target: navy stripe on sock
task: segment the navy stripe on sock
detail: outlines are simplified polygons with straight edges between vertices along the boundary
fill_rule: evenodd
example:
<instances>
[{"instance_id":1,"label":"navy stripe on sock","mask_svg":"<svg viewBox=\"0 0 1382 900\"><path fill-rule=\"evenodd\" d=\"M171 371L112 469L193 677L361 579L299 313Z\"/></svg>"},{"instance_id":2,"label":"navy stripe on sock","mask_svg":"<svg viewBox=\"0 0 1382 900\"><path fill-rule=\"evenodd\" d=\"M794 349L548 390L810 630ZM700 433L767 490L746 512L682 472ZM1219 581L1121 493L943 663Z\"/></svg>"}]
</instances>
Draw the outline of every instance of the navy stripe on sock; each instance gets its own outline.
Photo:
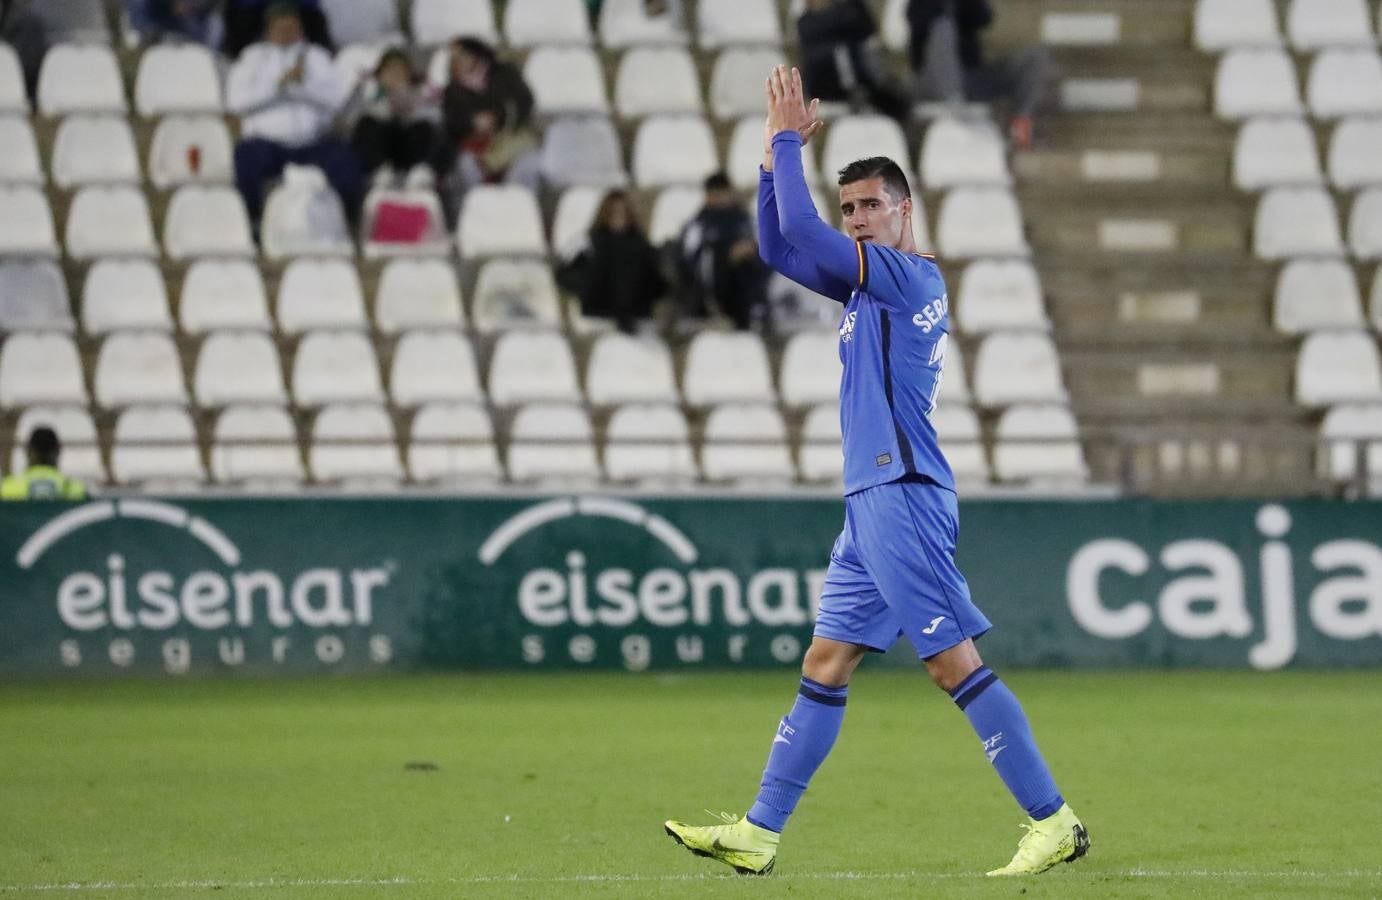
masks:
<instances>
[{"instance_id":1,"label":"navy stripe on sock","mask_svg":"<svg viewBox=\"0 0 1382 900\"><path fill-rule=\"evenodd\" d=\"M953 699L963 693L971 686L991 672L989 668L981 665L964 678L957 686L949 691L949 694Z\"/></svg>"},{"instance_id":2,"label":"navy stripe on sock","mask_svg":"<svg viewBox=\"0 0 1382 900\"><path fill-rule=\"evenodd\" d=\"M808 679L803 678L799 690L800 695L815 702L828 706L842 707L846 705L846 697L847 689L843 687L833 688L822 685Z\"/></svg>"},{"instance_id":3,"label":"navy stripe on sock","mask_svg":"<svg viewBox=\"0 0 1382 900\"><path fill-rule=\"evenodd\" d=\"M991 685L998 680L998 676L990 671L970 686L965 688L954 696L954 701L960 710L963 710L976 699Z\"/></svg>"}]
</instances>

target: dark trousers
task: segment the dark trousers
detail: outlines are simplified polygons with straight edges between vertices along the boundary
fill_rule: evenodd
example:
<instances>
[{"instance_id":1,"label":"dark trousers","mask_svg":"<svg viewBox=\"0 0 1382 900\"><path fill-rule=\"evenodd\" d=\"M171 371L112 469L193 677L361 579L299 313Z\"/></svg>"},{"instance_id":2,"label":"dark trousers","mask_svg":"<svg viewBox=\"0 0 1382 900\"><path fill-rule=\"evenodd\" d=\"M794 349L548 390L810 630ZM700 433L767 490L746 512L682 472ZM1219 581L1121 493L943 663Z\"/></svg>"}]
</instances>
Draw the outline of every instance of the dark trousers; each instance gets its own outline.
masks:
<instances>
[{"instance_id":1,"label":"dark trousers","mask_svg":"<svg viewBox=\"0 0 1382 900\"><path fill-rule=\"evenodd\" d=\"M768 272L758 258L732 263L727 252L717 252L713 274L712 294L713 300L719 311L731 319L739 330L749 330L757 316L761 315L766 305L766 284Z\"/></svg>"},{"instance_id":2,"label":"dark trousers","mask_svg":"<svg viewBox=\"0 0 1382 900\"><path fill-rule=\"evenodd\" d=\"M348 220L353 224L358 222L363 178L359 158L351 146L336 138L330 138L302 147L290 147L260 138L242 140L235 148L234 159L237 188L244 199L251 221L257 229L266 197L266 182L279 177L288 163L320 167L331 186L341 198Z\"/></svg>"},{"instance_id":3,"label":"dark trousers","mask_svg":"<svg viewBox=\"0 0 1382 900\"><path fill-rule=\"evenodd\" d=\"M382 165L387 164L400 174L407 174L415 165L433 160L436 130L432 122L420 121L407 124L391 120L386 121L366 116L360 120L355 129L352 141L362 160L366 172L371 173Z\"/></svg>"}]
</instances>

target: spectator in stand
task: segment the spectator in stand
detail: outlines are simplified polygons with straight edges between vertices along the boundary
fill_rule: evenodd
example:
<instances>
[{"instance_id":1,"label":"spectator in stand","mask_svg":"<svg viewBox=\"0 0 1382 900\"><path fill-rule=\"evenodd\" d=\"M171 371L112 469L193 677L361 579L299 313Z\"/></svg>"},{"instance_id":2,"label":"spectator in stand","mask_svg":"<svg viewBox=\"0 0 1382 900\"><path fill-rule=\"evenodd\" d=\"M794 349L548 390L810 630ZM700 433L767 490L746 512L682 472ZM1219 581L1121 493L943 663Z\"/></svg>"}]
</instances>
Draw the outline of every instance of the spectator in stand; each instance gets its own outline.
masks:
<instances>
[{"instance_id":1,"label":"spectator in stand","mask_svg":"<svg viewBox=\"0 0 1382 900\"><path fill-rule=\"evenodd\" d=\"M905 124L912 103L906 93L891 84L882 63L869 42L878 33L876 23L863 0L809 0L798 22L802 78L809 95L823 100L862 102Z\"/></svg>"},{"instance_id":2,"label":"spectator in stand","mask_svg":"<svg viewBox=\"0 0 1382 900\"><path fill-rule=\"evenodd\" d=\"M220 47L224 33L224 22L220 10L220 0L126 0L126 8L131 26L138 32L143 44L156 44L167 38L191 41L214 49Z\"/></svg>"},{"instance_id":3,"label":"spectator in stand","mask_svg":"<svg viewBox=\"0 0 1382 900\"><path fill-rule=\"evenodd\" d=\"M661 272L658 254L641 229L627 192L616 188L605 195L586 238L575 252L558 270L558 279L562 287L579 296L582 314L588 317L613 319L617 327L625 333L633 333L638 322L651 318L655 301L666 294L667 284Z\"/></svg>"},{"instance_id":4,"label":"spectator in stand","mask_svg":"<svg viewBox=\"0 0 1382 900\"><path fill-rule=\"evenodd\" d=\"M759 258L753 225L748 214L736 197L727 175L719 171L705 180L705 206L684 228L679 241L679 260L687 312L693 315L706 315L730 322L737 329L746 330L765 315L767 269Z\"/></svg>"},{"instance_id":5,"label":"spectator in stand","mask_svg":"<svg viewBox=\"0 0 1382 900\"><path fill-rule=\"evenodd\" d=\"M952 103L967 101L985 103L1006 100L1011 144L1019 150L1031 146L1034 117L1051 76L1051 60L1045 48L1039 45L1020 48L997 60L986 59L981 32L992 24L995 12L987 0L909 0L907 14L910 30L910 61L922 95Z\"/></svg>"},{"instance_id":6,"label":"spectator in stand","mask_svg":"<svg viewBox=\"0 0 1382 900\"><path fill-rule=\"evenodd\" d=\"M67 477L58 468L61 444L55 430L45 426L38 426L30 434L26 447L28 467L23 473L12 474L0 482L0 500L84 500L88 496L84 484L79 480Z\"/></svg>"},{"instance_id":7,"label":"spectator in stand","mask_svg":"<svg viewBox=\"0 0 1382 900\"><path fill-rule=\"evenodd\" d=\"M362 180L360 161L352 147L332 133L333 121L349 96L351 86L324 49L305 43L300 16L292 3L273 3L266 9L265 39L247 48L229 72L226 90L227 110L241 116L241 137L234 154L237 187L243 196L252 222L257 226L265 200L265 181L279 177L288 163L318 166L341 198L348 217L355 221L359 211Z\"/></svg>"},{"instance_id":8,"label":"spectator in stand","mask_svg":"<svg viewBox=\"0 0 1382 900\"><path fill-rule=\"evenodd\" d=\"M376 67L373 79L362 85L362 110L354 128L352 141L363 162L367 174L385 167L391 183L401 182L415 166L434 160L440 110L435 97L404 51L394 48L384 52Z\"/></svg>"},{"instance_id":9,"label":"spectator in stand","mask_svg":"<svg viewBox=\"0 0 1382 900\"><path fill-rule=\"evenodd\" d=\"M505 181L524 185L536 192L540 186L539 137L532 121L535 98L516 66L498 59L493 49L477 38L464 37L453 40L450 56L450 80L443 95L443 138L438 169L454 176L458 194L478 183Z\"/></svg>"},{"instance_id":10,"label":"spectator in stand","mask_svg":"<svg viewBox=\"0 0 1382 900\"><path fill-rule=\"evenodd\" d=\"M224 13L225 25L225 35L222 50L230 59L238 58L245 48L257 42L264 32L269 8L280 5L284 0L226 0ZM292 5L296 7L304 34L307 40L324 48L329 52L334 52L334 46L326 17L322 9L320 0L292 0Z\"/></svg>"}]
</instances>

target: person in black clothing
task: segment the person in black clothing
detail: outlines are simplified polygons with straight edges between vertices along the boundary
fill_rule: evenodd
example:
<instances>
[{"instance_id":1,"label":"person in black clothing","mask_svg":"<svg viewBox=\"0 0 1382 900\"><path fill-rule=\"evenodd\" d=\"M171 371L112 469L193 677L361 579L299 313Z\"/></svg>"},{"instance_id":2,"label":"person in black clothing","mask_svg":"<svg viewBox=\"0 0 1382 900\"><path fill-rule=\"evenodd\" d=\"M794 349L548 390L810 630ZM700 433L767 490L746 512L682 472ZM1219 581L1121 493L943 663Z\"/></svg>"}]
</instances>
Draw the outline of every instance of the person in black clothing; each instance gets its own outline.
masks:
<instances>
[{"instance_id":1,"label":"person in black clothing","mask_svg":"<svg viewBox=\"0 0 1382 900\"><path fill-rule=\"evenodd\" d=\"M367 95L361 98L362 112L354 128L352 142L362 158L366 172L373 173L382 165L389 165L400 180L416 165L434 160L440 113L439 107L405 52L396 47L384 52L377 65L372 83L364 86Z\"/></svg>"},{"instance_id":2,"label":"person in black clothing","mask_svg":"<svg viewBox=\"0 0 1382 900\"><path fill-rule=\"evenodd\" d=\"M884 114L904 123L909 114L911 103L907 94L892 85L875 55L866 43L877 33L876 23L863 0L808 0L806 9L797 22L803 82L809 95L828 101L849 101L857 97Z\"/></svg>"},{"instance_id":3,"label":"person in black clothing","mask_svg":"<svg viewBox=\"0 0 1382 900\"><path fill-rule=\"evenodd\" d=\"M654 301L666 293L667 285L660 270L658 254L641 230L628 195L625 191L616 189L605 194L586 239L577 252L558 271L558 279L563 287L578 295L582 314L588 317L613 319L619 330L632 334L637 323L652 316Z\"/></svg>"},{"instance_id":4,"label":"person in black clothing","mask_svg":"<svg viewBox=\"0 0 1382 900\"><path fill-rule=\"evenodd\" d=\"M478 183L506 181L530 187L536 192L539 185L538 135L533 122L535 99L517 66L500 59L489 45L475 37L462 37L451 42L450 77L442 98L443 136L439 171L456 171L464 188Z\"/></svg>"},{"instance_id":5,"label":"person in black clothing","mask_svg":"<svg viewBox=\"0 0 1382 900\"><path fill-rule=\"evenodd\" d=\"M910 62L923 94L947 102L991 102L1006 99L1008 103L1010 138L1015 148L1024 149L1031 145L1033 120L1051 76L1051 58L1043 46L1022 47L999 59L988 59L983 49L982 32L994 21L994 11L988 0L908 0L907 15L910 28Z\"/></svg>"},{"instance_id":6,"label":"person in black clothing","mask_svg":"<svg viewBox=\"0 0 1382 900\"><path fill-rule=\"evenodd\" d=\"M764 313L768 271L759 258L753 225L747 212L737 200L728 177L722 172L717 172L705 180L705 206L683 229L679 243L680 268L688 312L693 315L718 314L729 319L737 329L746 330Z\"/></svg>"}]
</instances>

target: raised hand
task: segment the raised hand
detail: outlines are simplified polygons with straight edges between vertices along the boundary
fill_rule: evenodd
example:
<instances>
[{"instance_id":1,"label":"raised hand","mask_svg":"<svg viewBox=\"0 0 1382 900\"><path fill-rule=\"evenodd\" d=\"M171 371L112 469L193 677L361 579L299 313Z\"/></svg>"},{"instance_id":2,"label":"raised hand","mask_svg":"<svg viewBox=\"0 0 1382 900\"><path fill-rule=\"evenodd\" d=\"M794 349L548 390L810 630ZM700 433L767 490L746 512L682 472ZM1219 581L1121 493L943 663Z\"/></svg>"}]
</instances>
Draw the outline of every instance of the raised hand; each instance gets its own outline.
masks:
<instances>
[{"instance_id":1,"label":"raised hand","mask_svg":"<svg viewBox=\"0 0 1382 900\"><path fill-rule=\"evenodd\" d=\"M772 138L781 131L795 130L800 134L803 145L807 144L813 135L819 131L823 123L818 117L820 99L812 99L808 108L805 102L799 69L779 65L775 67L768 77L765 87L768 103L768 113L764 128L764 170L772 171Z\"/></svg>"}]
</instances>

